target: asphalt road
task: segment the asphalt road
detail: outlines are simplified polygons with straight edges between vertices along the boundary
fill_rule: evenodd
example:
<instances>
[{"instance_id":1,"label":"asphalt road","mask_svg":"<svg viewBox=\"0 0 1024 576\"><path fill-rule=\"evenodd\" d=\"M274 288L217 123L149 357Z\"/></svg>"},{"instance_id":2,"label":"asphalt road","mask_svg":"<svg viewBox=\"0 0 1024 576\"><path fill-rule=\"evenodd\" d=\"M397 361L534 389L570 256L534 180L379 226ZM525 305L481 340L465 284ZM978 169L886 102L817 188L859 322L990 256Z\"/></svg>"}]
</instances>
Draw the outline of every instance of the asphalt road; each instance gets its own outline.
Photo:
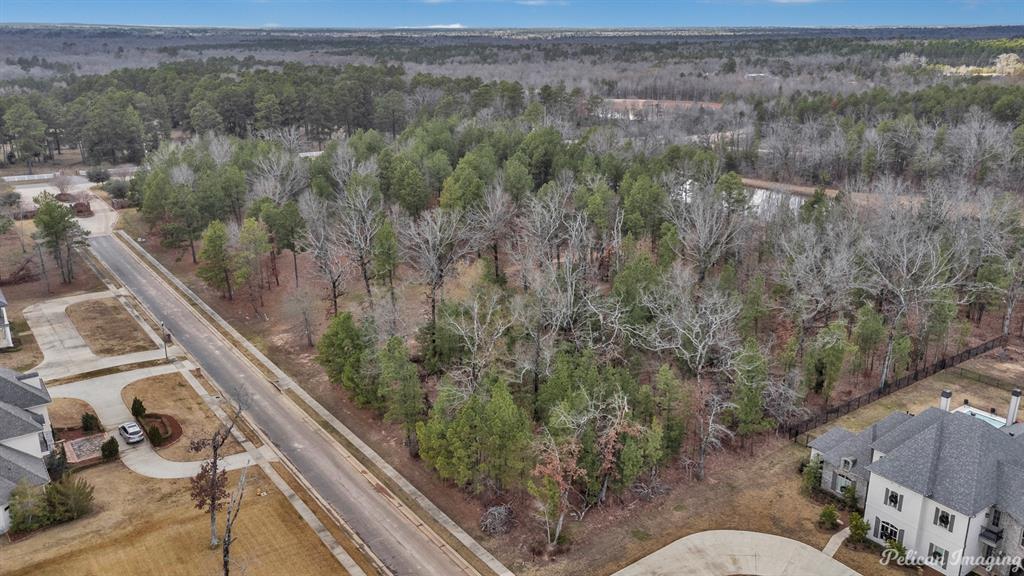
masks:
<instances>
[{"instance_id":1,"label":"asphalt road","mask_svg":"<svg viewBox=\"0 0 1024 576\"><path fill-rule=\"evenodd\" d=\"M456 576L465 572L415 524L375 487L346 456L342 448L259 373L228 348L209 326L201 321L191 307L182 302L167 284L151 270L137 261L123 244L111 236L97 236L89 239L93 252L156 317L165 324L180 345L188 351L208 376L233 398L244 398L247 415L294 465L306 480L359 535L370 548L395 574Z\"/></svg>"}]
</instances>

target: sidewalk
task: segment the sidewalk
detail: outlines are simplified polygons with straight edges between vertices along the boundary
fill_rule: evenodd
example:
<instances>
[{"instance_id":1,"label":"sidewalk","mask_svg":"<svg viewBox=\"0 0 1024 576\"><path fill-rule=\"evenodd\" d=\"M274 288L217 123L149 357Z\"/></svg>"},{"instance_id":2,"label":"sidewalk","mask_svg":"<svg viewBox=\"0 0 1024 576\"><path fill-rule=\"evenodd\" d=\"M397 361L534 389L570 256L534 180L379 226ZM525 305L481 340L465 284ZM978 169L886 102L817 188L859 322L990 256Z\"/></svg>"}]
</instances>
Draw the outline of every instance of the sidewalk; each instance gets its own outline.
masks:
<instances>
[{"instance_id":1,"label":"sidewalk","mask_svg":"<svg viewBox=\"0 0 1024 576\"><path fill-rule=\"evenodd\" d=\"M80 334L66 312L67 307L73 304L95 300L120 297L116 292L106 290L53 299L38 303L26 308L23 314L44 357L43 362L33 369L46 381L123 365L162 359L166 356L159 343L159 337L141 320L140 325L154 343L154 349L116 356L99 356L94 354ZM173 345L168 352L176 355L180 350Z\"/></svg>"},{"instance_id":2,"label":"sidewalk","mask_svg":"<svg viewBox=\"0 0 1024 576\"><path fill-rule=\"evenodd\" d=\"M147 441L129 446L116 430L121 423L135 421L121 396L122 389L133 382L153 376L177 372L178 368L173 365L163 365L99 377L48 388L52 398L74 398L86 402L92 407L109 434L118 440L121 450L121 460L132 471L143 476L162 479L185 478L192 477L199 471L202 461L181 462L168 460L159 455ZM223 457L223 469L228 470L240 469L255 462L248 452Z\"/></svg>"}]
</instances>

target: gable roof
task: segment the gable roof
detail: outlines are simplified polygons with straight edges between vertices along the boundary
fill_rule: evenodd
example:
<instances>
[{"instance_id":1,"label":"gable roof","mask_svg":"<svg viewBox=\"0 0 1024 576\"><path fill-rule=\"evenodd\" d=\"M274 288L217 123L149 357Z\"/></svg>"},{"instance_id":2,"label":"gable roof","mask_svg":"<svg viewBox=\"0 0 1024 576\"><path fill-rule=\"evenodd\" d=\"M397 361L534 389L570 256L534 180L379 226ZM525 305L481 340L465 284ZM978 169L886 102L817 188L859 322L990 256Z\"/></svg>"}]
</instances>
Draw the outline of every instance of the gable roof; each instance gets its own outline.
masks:
<instances>
[{"instance_id":1,"label":"gable roof","mask_svg":"<svg viewBox=\"0 0 1024 576\"><path fill-rule=\"evenodd\" d=\"M0 307L6 307L8 304L8 302L1 288L0 291Z\"/></svg>"},{"instance_id":2,"label":"gable roof","mask_svg":"<svg viewBox=\"0 0 1024 576\"><path fill-rule=\"evenodd\" d=\"M0 402L0 441L42 431L44 422L42 416L30 412L22 408L4 402Z\"/></svg>"},{"instance_id":3,"label":"gable roof","mask_svg":"<svg viewBox=\"0 0 1024 576\"><path fill-rule=\"evenodd\" d=\"M886 434L879 437L871 443L871 448L883 454L887 454L949 413L941 409L932 407L899 424Z\"/></svg>"},{"instance_id":4,"label":"gable roof","mask_svg":"<svg viewBox=\"0 0 1024 576\"><path fill-rule=\"evenodd\" d=\"M25 480L33 485L42 485L49 482L49 476L42 460L0 444L0 503L7 503L11 492L19 481Z\"/></svg>"},{"instance_id":5,"label":"gable roof","mask_svg":"<svg viewBox=\"0 0 1024 576\"><path fill-rule=\"evenodd\" d=\"M984 422L963 413L929 409L898 426L873 444L892 448L881 459L867 466L868 470L963 514L973 515L997 502L1000 498L1000 459L1024 463L1024 446L1005 433ZM903 441L896 446L894 439Z\"/></svg>"},{"instance_id":6,"label":"gable roof","mask_svg":"<svg viewBox=\"0 0 1024 576\"><path fill-rule=\"evenodd\" d=\"M26 381L39 377L36 373L20 374L8 368L0 367L0 402L8 403L21 408L27 408L49 403L51 398L44 384L40 381L38 387Z\"/></svg>"},{"instance_id":7,"label":"gable roof","mask_svg":"<svg viewBox=\"0 0 1024 576\"><path fill-rule=\"evenodd\" d=\"M909 413L896 411L856 434L847 432L848 436L841 440L830 448L821 452L825 461L835 466L841 466L843 458L854 458L854 465L851 472L860 477L866 477L867 473L866 466L872 462L872 450L871 445L874 441L890 432L901 424L913 418Z\"/></svg>"},{"instance_id":8,"label":"gable roof","mask_svg":"<svg viewBox=\"0 0 1024 576\"><path fill-rule=\"evenodd\" d=\"M841 427L833 427L821 435L809 442L808 446L823 453L827 452L839 444L853 437L853 433Z\"/></svg>"}]
</instances>

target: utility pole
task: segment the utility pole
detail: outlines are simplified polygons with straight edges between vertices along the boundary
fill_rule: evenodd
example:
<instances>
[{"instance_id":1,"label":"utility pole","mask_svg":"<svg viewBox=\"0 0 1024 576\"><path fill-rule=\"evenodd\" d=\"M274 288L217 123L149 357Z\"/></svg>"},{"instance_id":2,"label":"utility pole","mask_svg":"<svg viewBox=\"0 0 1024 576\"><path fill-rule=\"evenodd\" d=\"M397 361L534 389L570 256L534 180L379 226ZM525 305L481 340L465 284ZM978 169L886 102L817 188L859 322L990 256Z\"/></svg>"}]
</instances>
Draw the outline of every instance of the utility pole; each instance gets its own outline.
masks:
<instances>
[{"instance_id":1,"label":"utility pole","mask_svg":"<svg viewBox=\"0 0 1024 576\"><path fill-rule=\"evenodd\" d=\"M169 361L168 344L170 337L170 333L167 329L164 322L161 320L161 338L163 343L163 347L165 356L165 361Z\"/></svg>"}]
</instances>

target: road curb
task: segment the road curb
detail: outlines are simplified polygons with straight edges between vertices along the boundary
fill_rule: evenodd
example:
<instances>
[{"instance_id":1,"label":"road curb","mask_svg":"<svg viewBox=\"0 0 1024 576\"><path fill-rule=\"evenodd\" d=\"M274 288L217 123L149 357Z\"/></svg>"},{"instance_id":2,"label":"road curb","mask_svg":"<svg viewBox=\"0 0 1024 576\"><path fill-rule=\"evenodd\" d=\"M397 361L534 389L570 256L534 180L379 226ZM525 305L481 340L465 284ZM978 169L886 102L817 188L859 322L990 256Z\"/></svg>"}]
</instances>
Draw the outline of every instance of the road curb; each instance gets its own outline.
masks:
<instances>
[{"instance_id":1,"label":"road curb","mask_svg":"<svg viewBox=\"0 0 1024 576\"><path fill-rule=\"evenodd\" d=\"M219 325L220 329L212 325L213 330L246 361L263 374L269 372L278 378L276 383L268 378L280 391L291 390L292 394L283 394L296 404L300 401L327 423L353 447L352 455L363 462L368 467L377 469L399 489L394 491L404 493L408 498L401 498L401 494L396 494L418 517L425 513L457 542L448 542L464 549L479 562L471 563L478 573L481 563L490 572L498 576L515 576L512 572L424 495L375 451L311 396L288 375L269 359L190 289L125 232L118 230L114 236L128 247L130 252L172 285L177 296L193 308L197 308L203 313L198 315L203 322L210 323L203 315L207 316ZM263 369L255 365L248 355L263 364ZM452 546L448 546L460 558L464 557ZM229 334L235 341L228 340L224 333ZM441 540L449 541L444 535L439 533ZM243 353L239 346L249 353Z\"/></svg>"}]
</instances>

